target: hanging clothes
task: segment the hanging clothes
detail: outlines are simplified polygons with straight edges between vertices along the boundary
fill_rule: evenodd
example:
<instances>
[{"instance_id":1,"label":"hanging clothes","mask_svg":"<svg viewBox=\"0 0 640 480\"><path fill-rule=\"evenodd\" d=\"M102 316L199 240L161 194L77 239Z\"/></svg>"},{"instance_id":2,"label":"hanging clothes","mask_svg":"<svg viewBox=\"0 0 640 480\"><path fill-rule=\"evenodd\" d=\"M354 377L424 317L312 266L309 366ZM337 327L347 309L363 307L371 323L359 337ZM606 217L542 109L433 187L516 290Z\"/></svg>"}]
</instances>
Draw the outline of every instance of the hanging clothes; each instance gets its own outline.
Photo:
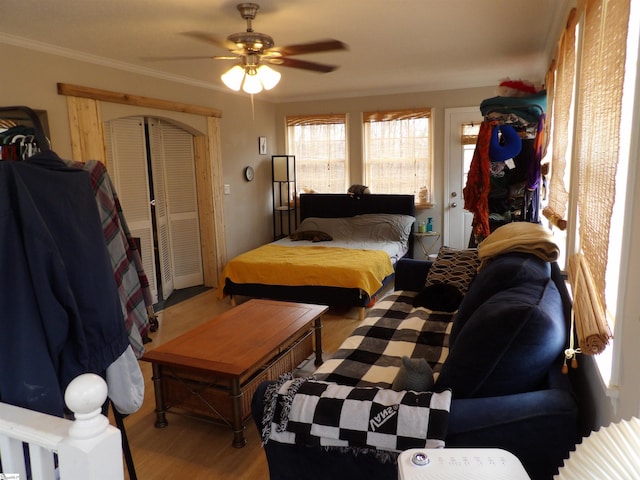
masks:
<instances>
[{"instance_id":1,"label":"hanging clothes","mask_svg":"<svg viewBox=\"0 0 640 480\"><path fill-rule=\"evenodd\" d=\"M489 151L492 133L497 122L493 121L484 121L480 126L476 145L468 174L466 185L463 190L464 204L464 208L473 214L472 229L473 234L477 243L478 243L490 234L489 219L489 205L488 200L490 188L490 164Z\"/></svg>"},{"instance_id":2,"label":"hanging clothes","mask_svg":"<svg viewBox=\"0 0 640 480\"><path fill-rule=\"evenodd\" d=\"M125 327L136 358L141 358L144 353L144 345L150 329L148 311L153 305L148 279L144 271L140 255L129 229L113 184L104 164L94 159L84 163L77 162L77 166L89 172L92 188L95 194L104 234L125 321Z\"/></svg>"},{"instance_id":3,"label":"hanging clothes","mask_svg":"<svg viewBox=\"0 0 640 480\"><path fill-rule=\"evenodd\" d=\"M490 232L502 225L515 221L538 222L540 207L541 161L546 144L545 126L546 91L543 90L532 95L510 97L500 96L484 99L479 107L484 118L464 190L465 208L473 214L472 230L473 234L470 244L476 245L488 236ZM487 149L486 135L492 135L492 142Z\"/></svg>"},{"instance_id":4,"label":"hanging clothes","mask_svg":"<svg viewBox=\"0 0 640 480\"><path fill-rule=\"evenodd\" d=\"M46 151L20 162L0 162L0 285L0 399L5 402L46 413L61 416L64 411L63 393L69 382L79 374L90 372L103 375L108 367L129 348L127 333L99 216L88 172L67 166L53 151Z\"/></svg>"},{"instance_id":5,"label":"hanging clothes","mask_svg":"<svg viewBox=\"0 0 640 480\"><path fill-rule=\"evenodd\" d=\"M35 111L26 106L14 106L10 107L0 107L0 160L11 160L16 161L25 159L40 151L45 151L50 149L50 144L44 132L41 121Z\"/></svg>"}]
</instances>

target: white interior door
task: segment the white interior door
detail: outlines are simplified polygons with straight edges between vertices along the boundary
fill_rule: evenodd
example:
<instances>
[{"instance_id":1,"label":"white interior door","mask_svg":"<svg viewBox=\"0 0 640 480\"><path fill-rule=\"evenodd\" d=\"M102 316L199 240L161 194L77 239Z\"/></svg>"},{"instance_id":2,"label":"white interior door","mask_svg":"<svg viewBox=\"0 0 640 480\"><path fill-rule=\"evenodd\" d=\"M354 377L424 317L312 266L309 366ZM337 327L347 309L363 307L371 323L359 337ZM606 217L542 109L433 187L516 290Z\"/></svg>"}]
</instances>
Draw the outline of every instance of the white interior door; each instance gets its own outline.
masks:
<instances>
[{"instance_id":1,"label":"white interior door","mask_svg":"<svg viewBox=\"0 0 640 480\"><path fill-rule=\"evenodd\" d=\"M203 284L203 274L195 176L193 137L190 133L175 125L158 119L149 119L149 130L156 217L164 298L175 288L180 289Z\"/></svg>"},{"instance_id":2,"label":"white interior door","mask_svg":"<svg viewBox=\"0 0 640 480\"><path fill-rule=\"evenodd\" d=\"M152 171L153 199L156 227L156 237L159 259L160 276L162 285L163 299L167 299L174 290L174 283L168 215L168 205L166 191L164 160L164 145L161 129L157 120L149 119L148 124L149 145Z\"/></svg>"},{"instance_id":3,"label":"white interior door","mask_svg":"<svg viewBox=\"0 0 640 480\"><path fill-rule=\"evenodd\" d=\"M462 133L463 125L472 123L479 125L483 119L478 106L445 109L445 140L444 144L445 160L445 193L443 239L443 244L455 248L467 248L471 235L471 226L473 215L464 209L463 189L465 184L475 145L465 145L462 140Z\"/></svg>"},{"instance_id":4,"label":"white interior door","mask_svg":"<svg viewBox=\"0 0 640 480\"><path fill-rule=\"evenodd\" d=\"M132 235L141 238L142 260L150 285L154 303L158 302L160 287L163 299L167 299L174 290L203 284L204 280L202 261L196 189L193 137L190 133L168 122L152 118L146 119L147 125L145 133L145 117L128 117L105 122L108 161L114 182ZM159 267L161 286L157 284L156 272ZM149 175L148 157L151 162L151 179ZM157 249L159 261L156 266L155 255ZM150 203L153 197L154 219Z\"/></svg>"},{"instance_id":5,"label":"white interior door","mask_svg":"<svg viewBox=\"0 0 640 480\"><path fill-rule=\"evenodd\" d=\"M168 216L171 259L173 267L173 280L175 288L179 289L203 284L204 280L202 262L198 210L195 171L193 137L190 133L175 125L164 121L159 121L162 134L163 148L164 152L163 160Z\"/></svg>"},{"instance_id":6,"label":"white interior door","mask_svg":"<svg viewBox=\"0 0 640 480\"><path fill-rule=\"evenodd\" d=\"M128 117L114 120L105 123L105 133L107 148L107 164L119 198L125 218L132 236L140 238L142 263L149 282L152 299L155 304L158 300L158 295L154 254L154 239L150 206L149 179L147 165L147 154L144 121L144 117Z\"/></svg>"}]
</instances>

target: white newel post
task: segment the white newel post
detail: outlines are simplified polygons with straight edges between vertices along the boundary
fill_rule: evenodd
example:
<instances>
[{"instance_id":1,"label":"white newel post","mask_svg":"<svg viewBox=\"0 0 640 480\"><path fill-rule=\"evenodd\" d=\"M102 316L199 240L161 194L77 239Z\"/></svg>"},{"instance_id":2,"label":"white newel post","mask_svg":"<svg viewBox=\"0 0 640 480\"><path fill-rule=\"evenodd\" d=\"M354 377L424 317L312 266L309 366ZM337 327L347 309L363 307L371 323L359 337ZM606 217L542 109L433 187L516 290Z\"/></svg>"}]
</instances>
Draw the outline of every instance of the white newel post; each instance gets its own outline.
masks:
<instances>
[{"instance_id":1,"label":"white newel post","mask_svg":"<svg viewBox=\"0 0 640 480\"><path fill-rule=\"evenodd\" d=\"M101 409L107 397L107 386L105 382L100 376L93 374L84 374L74 379L69 385L65 393L65 402L68 407L75 415L75 420L69 429L68 436L58 445L60 478L66 480L119 480L124 479L124 473L122 455L121 433L118 429L110 425L108 419L101 413Z\"/></svg>"}]
</instances>

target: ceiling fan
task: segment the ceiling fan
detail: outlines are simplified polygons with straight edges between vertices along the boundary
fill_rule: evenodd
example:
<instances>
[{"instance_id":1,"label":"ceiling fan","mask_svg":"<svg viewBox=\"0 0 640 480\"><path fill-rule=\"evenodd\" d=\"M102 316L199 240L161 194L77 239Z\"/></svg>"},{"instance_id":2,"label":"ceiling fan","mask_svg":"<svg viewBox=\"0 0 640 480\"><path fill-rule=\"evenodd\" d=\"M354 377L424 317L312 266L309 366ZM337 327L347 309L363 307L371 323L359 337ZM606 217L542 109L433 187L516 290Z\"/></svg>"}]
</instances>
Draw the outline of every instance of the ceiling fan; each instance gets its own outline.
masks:
<instances>
[{"instance_id":1,"label":"ceiling fan","mask_svg":"<svg viewBox=\"0 0 640 480\"><path fill-rule=\"evenodd\" d=\"M280 73L270 68L266 64L275 65L306 70L323 73L334 71L337 66L323 64L291 58L298 55L339 50L345 50L348 46L337 40L329 39L310 43L285 46L276 46L273 38L269 35L254 31L252 23L259 9L259 5L254 3L241 3L236 6L241 16L247 23L246 31L232 34L222 41L212 35L202 32L188 32L187 35L228 49L233 55L217 56L211 57L216 60L235 60L240 62L220 77L229 88L238 91L242 88L246 93L257 93L263 89L272 89L280 79Z\"/></svg>"}]
</instances>

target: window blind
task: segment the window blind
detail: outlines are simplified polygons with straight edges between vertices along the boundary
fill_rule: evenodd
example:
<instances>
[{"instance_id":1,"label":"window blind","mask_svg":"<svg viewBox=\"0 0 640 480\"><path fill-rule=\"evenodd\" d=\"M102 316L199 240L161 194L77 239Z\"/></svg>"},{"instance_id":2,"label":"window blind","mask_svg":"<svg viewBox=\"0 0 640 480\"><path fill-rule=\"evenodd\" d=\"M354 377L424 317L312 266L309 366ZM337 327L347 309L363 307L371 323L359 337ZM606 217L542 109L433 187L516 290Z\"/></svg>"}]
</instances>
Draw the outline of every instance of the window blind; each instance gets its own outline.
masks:
<instances>
[{"instance_id":1,"label":"window blind","mask_svg":"<svg viewBox=\"0 0 640 480\"><path fill-rule=\"evenodd\" d=\"M578 18L575 8L571 13L564 32L559 43L557 60L554 64L554 76L552 94L553 96L551 122L553 126L552 139L551 171L549 185L549 196L547 205L543 210L543 214L554 225L562 230L566 229L567 225L566 219L568 200L568 189L566 183L568 160L571 154L570 143L570 118L572 110L573 94L575 82L576 54L576 31Z\"/></svg>"},{"instance_id":2,"label":"window blind","mask_svg":"<svg viewBox=\"0 0 640 480\"><path fill-rule=\"evenodd\" d=\"M297 187L300 192L346 193L347 171L346 122L346 114L315 114L291 116L286 117L288 143L288 153L296 156L296 171Z\"/></svg>"},{"instance_id":3,"label":"window blind","mask_svg":"<svg viewBox=\"0 0 640 480\"><path fill-rule=\"evenodd\" d=\"M586 0L583 5L584 11L583 35L576 102L576 136L574 160L577 164L578 182L570 187L577 189L578 238L577 259L570 258L569 269L574 295L574 311L576 324L590 325L593 317L598 331L609 331L606 315L605 282L609 245L611 235L610 226L615 196L615 183L620 147L620 131L630 0ZM602 342L596 347L589 345L580 346L584 353L600 353L607 344ZM585 295L590 301L575 301L575 297Z\"/></svg>"},{"instance_id":4,"label":"window blind","mask_svg":"<svg viewBox=\"0 0 640 480\"><path fill-rule=\"evenodd\" d=\"M416 109L363 112L364 154L365 182L374 193L395 194L413 194L417 196L421 188L425 187L432 192L432 175L433 169L430 120L431 110L427 108Z\"/></svg>"}]
</instances>

